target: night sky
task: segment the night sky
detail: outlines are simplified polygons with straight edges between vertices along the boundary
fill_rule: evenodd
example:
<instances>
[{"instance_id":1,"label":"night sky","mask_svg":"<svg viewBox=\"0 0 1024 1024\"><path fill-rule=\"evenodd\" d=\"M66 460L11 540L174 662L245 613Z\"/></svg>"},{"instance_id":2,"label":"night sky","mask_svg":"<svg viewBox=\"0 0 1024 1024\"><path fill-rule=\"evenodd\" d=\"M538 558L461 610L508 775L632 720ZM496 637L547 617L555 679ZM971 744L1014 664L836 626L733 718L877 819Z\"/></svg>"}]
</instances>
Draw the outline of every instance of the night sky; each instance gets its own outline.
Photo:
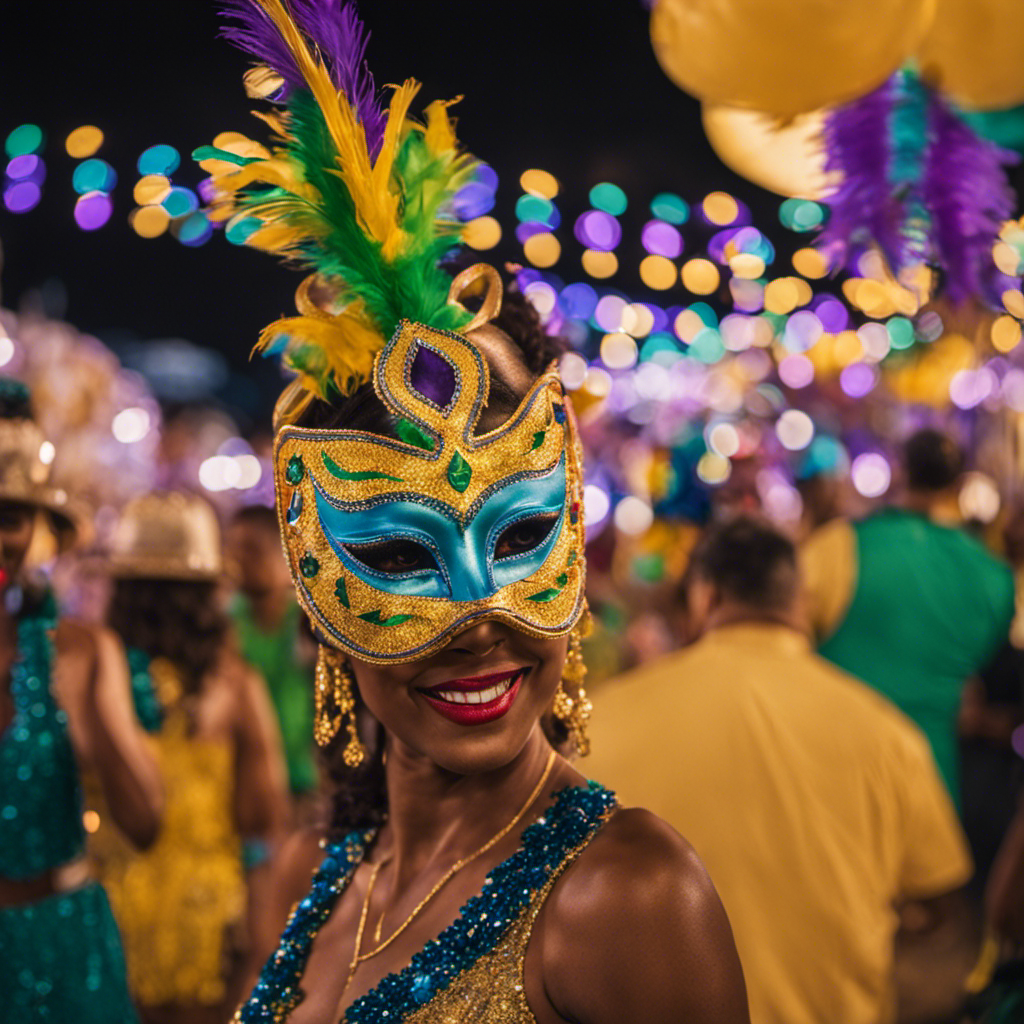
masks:
<instances>
[{"instance_id":1,"label":"night sky","mask_svg":"<svg viewBox=\"0 0 1024 1024\"><path fill-rule=\"evenodd\" d=\"M187 249L170 237L140 240L127 225L139 152L154 143L171 143L185 158L172 180L194 186L203 175L187 155L221 131L232 128L265 140L265 129L252 115L240 81L248 59L218 36L218 17L213 0L177 0L161 4L109 0L104 3L6 4L0 34L0 60L4 81L0 110L0 139L21 122L35 122L47 131L48 178L40 207L17 217L0 208L0 237L4 250L2 302L16 309L26 294L50 281L51 306L66 291L65 318L116 345L127 339L184 338L222 352L241 370L261 326L292 309L291 296L301 277L260 253L229 245L219 234L203 248ZM714 156L700 129L698 104L673 86L654 61L647 28L648 14L639 1L597 0L574 4L543 0L484 5L477 0L364 2L359 8L372 33L367 57L379 85L413 75L425 84L417 103L465 94L457 109L459 136L472 151L492 165L502 179L495 213L505 228L505 240L487 259L522 259L512 231L519 174L533 165L553 172L561 181L563 257L554 270L569 280L585 279L578 262L581 249L571 236L571 221L588 206L587 191L600 180L614 181L630 196L616 284L636 296L666 303L687 301L681 288L655 295L644 291L635 270L644 254L639 238L649 199L662 190L676 191L692 203L716 187L737 194L753 208L755 224L778 236L777 199L731 174ZM97 124L108 137L98 154L119 172L113 219L96 233L83 233L73 222L72 160L62 150L67 132L84 123ZM263 365L256 374L273 392L275 372Z\"/></svg>"}]
</instances>

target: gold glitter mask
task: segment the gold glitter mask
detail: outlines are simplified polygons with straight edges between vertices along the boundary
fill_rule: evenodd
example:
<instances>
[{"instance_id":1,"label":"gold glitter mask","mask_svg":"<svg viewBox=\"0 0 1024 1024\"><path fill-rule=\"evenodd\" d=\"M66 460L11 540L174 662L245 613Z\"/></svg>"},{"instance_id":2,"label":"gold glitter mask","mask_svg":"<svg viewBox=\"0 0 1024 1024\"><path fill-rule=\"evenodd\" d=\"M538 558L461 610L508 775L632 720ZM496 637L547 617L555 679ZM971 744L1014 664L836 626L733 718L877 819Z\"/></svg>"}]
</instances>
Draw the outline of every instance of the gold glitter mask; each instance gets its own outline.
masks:
<instances>
[{"instance_id":1,"label":"gold glitter mask","mask_svg":"<svg viewBox=\"0 0 1024 1024\"><path fill-rule=\"evenodd\" d=\"M554 367L536 382L511 418L499 428L479 435L474 431L489 392L489 372L480 351L463 336L404 321L375 361L374 390L397 421L397 439L362 431L324 430L284 426L274 446L278 516L299 601L322 635L346 652L373 663L411 662L439 650L460 630L483 620L499 620L538 638L566 635L576 623L583 609L584 583L581 451L571 410Z\"/></svg>"}]
</instances>

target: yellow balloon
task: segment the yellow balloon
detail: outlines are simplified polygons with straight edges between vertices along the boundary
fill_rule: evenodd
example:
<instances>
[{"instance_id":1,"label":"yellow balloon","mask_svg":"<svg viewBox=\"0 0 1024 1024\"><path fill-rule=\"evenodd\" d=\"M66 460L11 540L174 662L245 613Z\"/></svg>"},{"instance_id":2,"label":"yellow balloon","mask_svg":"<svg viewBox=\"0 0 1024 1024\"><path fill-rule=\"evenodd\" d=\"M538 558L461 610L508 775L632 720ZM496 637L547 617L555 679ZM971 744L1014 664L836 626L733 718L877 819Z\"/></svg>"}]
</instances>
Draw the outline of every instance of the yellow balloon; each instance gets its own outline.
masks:
<instances>
[{"instance_id":1,"label":"yellow balloon","mask_svg":"<svg viewBox=\"0 0 1024 1024\"><path fill-rule=\"evenodd\" d=\"M963 107L976 110L998 110L1024 103L1024 0L938 0L934 21L919 50L918 61L926 80L949 94Z\"/></svg>"},{"instance_id":2,"label":"yellow balloon","mask_svg":"<svg viewBox=\"0 0 1024 1024\"><path fill-rule=\"evenodd\" d=\"M786 117L858 98L882 83L916 50L929 24L936 0L670 0L658 0L652 11L650 31L655 54L665 73L681 88L704 101L748 108Z\"/></svg>"},{"instance_id":3,"label":"yellow balloon","mask_svg":"<svg viewBox=\"0 0 1024 1024\"><path fill-rule=\"evenodd\" d=\"M766 113L728 106L704 104L702 108L703 127L711 146L725 165L751 182L782 196L818 200L827 192L837 176L825 172L825 152L822 137L824 113L820 111L799 115L788 122Z\"/></svg>"}]
</instances>

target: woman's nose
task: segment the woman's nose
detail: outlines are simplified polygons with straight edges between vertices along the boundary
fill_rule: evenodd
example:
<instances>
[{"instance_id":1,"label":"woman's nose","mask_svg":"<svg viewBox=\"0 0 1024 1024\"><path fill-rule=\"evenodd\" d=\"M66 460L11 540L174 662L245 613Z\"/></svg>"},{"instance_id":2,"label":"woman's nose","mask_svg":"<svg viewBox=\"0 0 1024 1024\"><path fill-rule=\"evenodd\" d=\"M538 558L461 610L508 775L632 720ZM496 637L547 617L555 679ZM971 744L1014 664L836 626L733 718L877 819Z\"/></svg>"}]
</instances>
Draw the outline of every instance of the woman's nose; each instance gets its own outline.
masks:
<instances>
[{"instance_id":1,"label":"woman's nose","mask_svg":"<svg viewBox=\"0 0 1024 1024\"><path fill-rule=\"evenodd\" d=\"M453 653L463 653L476 657L483 657L491 653L505 643L506 638L503 627L497 622L489 620L470 627L459 634L452 640L446 649Z\"/></svg>"}]
</instances>

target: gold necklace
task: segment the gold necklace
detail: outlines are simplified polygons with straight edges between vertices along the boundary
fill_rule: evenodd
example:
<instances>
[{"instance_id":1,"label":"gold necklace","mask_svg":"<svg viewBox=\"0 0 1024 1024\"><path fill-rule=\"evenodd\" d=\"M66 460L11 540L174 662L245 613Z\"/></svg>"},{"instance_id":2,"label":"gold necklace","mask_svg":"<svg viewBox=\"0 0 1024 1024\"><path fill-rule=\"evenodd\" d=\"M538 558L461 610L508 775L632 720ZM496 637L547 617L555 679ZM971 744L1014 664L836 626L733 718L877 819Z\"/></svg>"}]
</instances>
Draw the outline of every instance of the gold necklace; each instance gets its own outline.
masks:
<instances>
[{"instance_id":1,"label":"gold necklace","mask_svg":"<svg viewBox=\"0 0 1024 1024\"><path fill-rule=\"evenodd\" d=\"M551 751L541 778L518 813L496 834L474 853L457 861L434 886L393 934L381 943L380 936L383 920L383 912L375 932L375 941L380 944L366 953L360 953L364 926L377 873L382 865L378 864L369 881L356 943L352 974L358 964L379 954L391 944L412 922L429 902L457 872L487 852L510 832L520 821L539 796L552 770L556 756L555 751Z\"/></svg>"},{"instance_id":2,"label":"gold necklace","mask_svg":"<svg viewBox=\"0 0 1024 1024\"><path fill-rule=\"evenodd\" d=\"M384 862L382 862L374 865L368 882L367 894L363 904L355 941L353 958L350 964L349 971L345 985L342 991L342 997L348 989L354 977L359 961L359 953L361 945L369 907L369 899L372 892L376 878Z\"/></svg>"}]
</instances>

